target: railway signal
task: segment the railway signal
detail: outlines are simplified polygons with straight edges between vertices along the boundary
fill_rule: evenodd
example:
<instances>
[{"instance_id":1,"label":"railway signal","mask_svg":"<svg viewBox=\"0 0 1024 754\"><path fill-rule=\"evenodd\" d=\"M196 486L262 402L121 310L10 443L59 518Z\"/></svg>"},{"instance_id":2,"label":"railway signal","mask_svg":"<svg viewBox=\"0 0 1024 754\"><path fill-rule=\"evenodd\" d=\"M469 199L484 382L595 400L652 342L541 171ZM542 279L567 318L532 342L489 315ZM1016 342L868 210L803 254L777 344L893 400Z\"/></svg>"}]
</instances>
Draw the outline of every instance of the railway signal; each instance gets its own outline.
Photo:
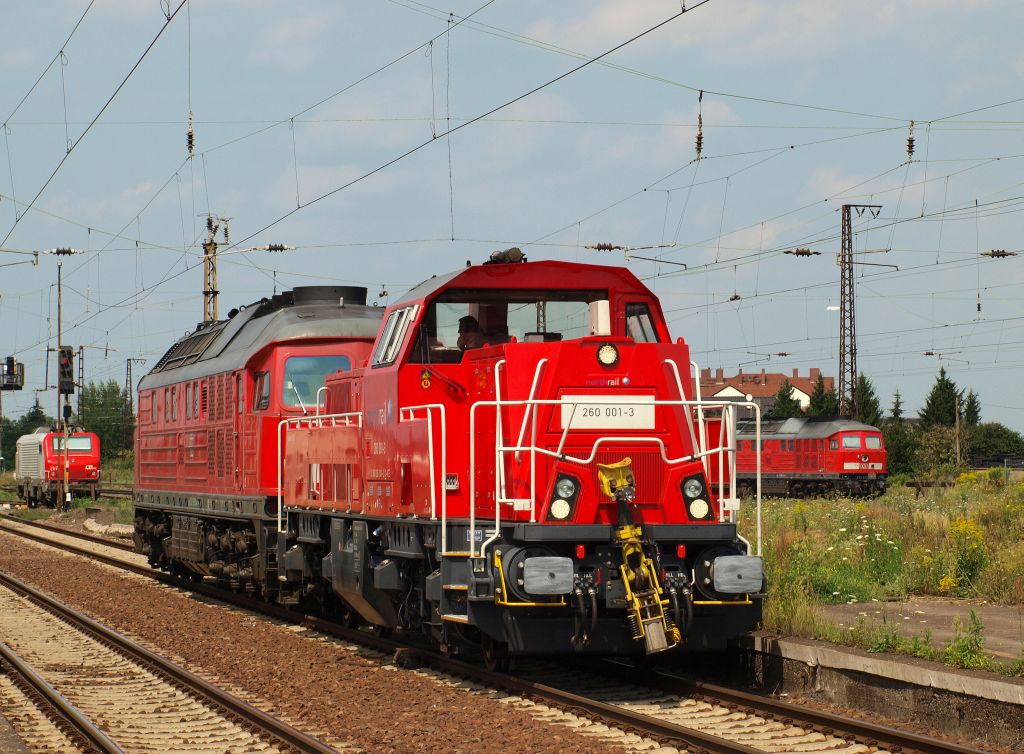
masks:
<instances>
[{"instance_id":1,"label":"railway signal","mask_svg":"<svg viewBox=\"0 0 1024 754\"><path fill-rule=\"evenodd\" d=\"M61 345L59 349L58 358L58 390L61 395L72 395L75 391L74 358L74 350L72 346L65 346Z\"/></svg>"}]
</instances>

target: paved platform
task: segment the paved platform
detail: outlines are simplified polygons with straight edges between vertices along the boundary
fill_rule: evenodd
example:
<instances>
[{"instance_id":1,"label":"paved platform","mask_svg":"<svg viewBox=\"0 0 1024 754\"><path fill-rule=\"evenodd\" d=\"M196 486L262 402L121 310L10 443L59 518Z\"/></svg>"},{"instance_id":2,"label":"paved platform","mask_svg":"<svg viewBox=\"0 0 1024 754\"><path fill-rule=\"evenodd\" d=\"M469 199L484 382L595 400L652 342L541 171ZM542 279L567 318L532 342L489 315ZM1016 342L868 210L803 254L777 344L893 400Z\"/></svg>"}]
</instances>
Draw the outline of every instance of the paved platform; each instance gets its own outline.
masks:
<instances>
[{"instance_id":1,"label":"paved platform","mask_svg":"<svg viewBox=\"0 0 1024 754\"><path fill-rule=\"evenodd\" d=\"M897 626L900 634L907 637L924 636L926 631L930 631L933 646L940 650L954 637L954 619L958 617L965 628L969 625L969 617L972 609L982 622L983 652L1006 663L1024 659L1024 606L999 606L976 600L952 600L928 597L915 597L901 602L876 602L826 606L821 608L823 613L838 626L845 628L856 625L861 618Z\"/></svg>"}]
</instances>

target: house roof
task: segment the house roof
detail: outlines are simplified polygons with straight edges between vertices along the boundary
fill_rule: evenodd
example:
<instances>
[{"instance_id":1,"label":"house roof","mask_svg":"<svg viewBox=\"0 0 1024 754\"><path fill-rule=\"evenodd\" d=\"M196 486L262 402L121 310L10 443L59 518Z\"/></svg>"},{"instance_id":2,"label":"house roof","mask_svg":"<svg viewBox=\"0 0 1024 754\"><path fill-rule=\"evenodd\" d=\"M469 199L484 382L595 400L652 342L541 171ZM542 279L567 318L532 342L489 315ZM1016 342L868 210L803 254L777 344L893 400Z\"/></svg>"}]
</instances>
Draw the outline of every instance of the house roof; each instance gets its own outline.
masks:
<instances>
[{"instance_id":1,"label":"house roof","mask_svg":"<svg viewBox=\"0 0 1024 754\"><path fill-rule=\"evenodd\" d=\"M728 388L732 388L744 395L750 395L754 398L768 398L776 395L784 380L788 379L794 389L810 396L813 392L820 370L812 367L808 375L800 376L797 369L791 374L769 372L762 370L758 372L745 372L741 369L737 375L725 376L720 368L713 376L710 369L702 370L700 380L701 395L707 398L715 396ZM825 391L834 390L834 377L824 377Z\"/></svg>"}]
</instances>

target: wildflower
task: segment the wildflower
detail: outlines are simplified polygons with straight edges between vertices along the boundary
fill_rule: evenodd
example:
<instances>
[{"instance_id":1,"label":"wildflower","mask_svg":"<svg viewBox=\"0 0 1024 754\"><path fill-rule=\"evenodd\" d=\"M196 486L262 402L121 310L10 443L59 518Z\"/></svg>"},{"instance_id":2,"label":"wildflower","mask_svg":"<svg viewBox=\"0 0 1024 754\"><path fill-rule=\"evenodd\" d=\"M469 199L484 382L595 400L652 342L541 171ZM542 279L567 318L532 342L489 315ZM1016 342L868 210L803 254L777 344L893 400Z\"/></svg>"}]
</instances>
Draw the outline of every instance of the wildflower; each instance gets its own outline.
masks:
<instances>
[{"instance_id":1,"label":"wildflower","mask_svg":"<svg viewBox=\"0 0 1024 754\"><path fill-rule=\"evenodd\" d=\"M843 527L838 530L840 532L846 532L847 530L847 528L845 527Z\"/></svg>"},{"instance_id":2,"label":"wildflower","mask_svg":"<svg viewBox=\"0 0 1024 754\"><path fill-rule=\"evenodd\" d=\"M842 556L842 561L848 561L848 558L844 556L843 558Z\"/></svg>"},{"instance_id":3,"label":"wildflower","mask_svg":"<svg viewBox=\"0 0 1024 754\"><path fill-rule=\"evenodd\" d=\"M833 596L839 596L840 592L838 591L834 591L833 594Z\"/></svg>"},{"instance_id":4,"label":"wildflower","mask_svg":"<svg viewBox=\"0 0 1024 754\"><path fill-rule=\"evenodd\" d=\"M829 546L827 549L828 552L830 552L834 550L834 546Z\"/></svg>"}]
</instances>

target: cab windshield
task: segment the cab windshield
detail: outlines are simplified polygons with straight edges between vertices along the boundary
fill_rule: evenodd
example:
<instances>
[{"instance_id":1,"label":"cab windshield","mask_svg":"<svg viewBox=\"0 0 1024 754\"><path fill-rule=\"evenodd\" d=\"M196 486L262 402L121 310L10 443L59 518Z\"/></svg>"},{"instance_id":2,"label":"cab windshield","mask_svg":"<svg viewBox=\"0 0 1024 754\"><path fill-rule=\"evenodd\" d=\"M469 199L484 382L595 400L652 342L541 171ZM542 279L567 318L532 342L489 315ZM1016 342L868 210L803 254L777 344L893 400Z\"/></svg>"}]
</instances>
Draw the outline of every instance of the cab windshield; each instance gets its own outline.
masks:
<instances>
[{"instance_id":1,"label":"cab windshield","mask_svg":"<svg viewBox=\"0 0 1024 754\"><path fill-rule=\"evenodd\" d=\"M315 409L318 390L324 386L325 377L340 370L346 371L351 368L349 357L337 355L325 355L323 356L293 356L288 358L285 363L282 397L283 406L302 408L306 410Z\"/></svg>"},{"instance_id":2,"label":"cab windshield","mask_svg":"<svg viewBox=\"0 0 1024 754\"><path fill-rule=\"evenodd\" d=\"M92 450L92 440L89 436L81 437L77 437L73 436L68 438L68 452L88 452ZM59 436L52 437L53 450L56 452L63 452L64 438Z\"/></svg>"},{"instance_id":3,"label":"cab windshield","mask_svg":"<svg viewBox=\"0 0 1024 754\"><path fill-rule=\"evenodd\" d=\"M507 343L514 337L520 342L552 342L585 337L591 333L592 303L608 298L607 291L523 290L466 291L454 290L446 293L427 307L418 329L415 345L410 356L411 363L459 363L465 350Z\"/></svg>"}]
</instances>

